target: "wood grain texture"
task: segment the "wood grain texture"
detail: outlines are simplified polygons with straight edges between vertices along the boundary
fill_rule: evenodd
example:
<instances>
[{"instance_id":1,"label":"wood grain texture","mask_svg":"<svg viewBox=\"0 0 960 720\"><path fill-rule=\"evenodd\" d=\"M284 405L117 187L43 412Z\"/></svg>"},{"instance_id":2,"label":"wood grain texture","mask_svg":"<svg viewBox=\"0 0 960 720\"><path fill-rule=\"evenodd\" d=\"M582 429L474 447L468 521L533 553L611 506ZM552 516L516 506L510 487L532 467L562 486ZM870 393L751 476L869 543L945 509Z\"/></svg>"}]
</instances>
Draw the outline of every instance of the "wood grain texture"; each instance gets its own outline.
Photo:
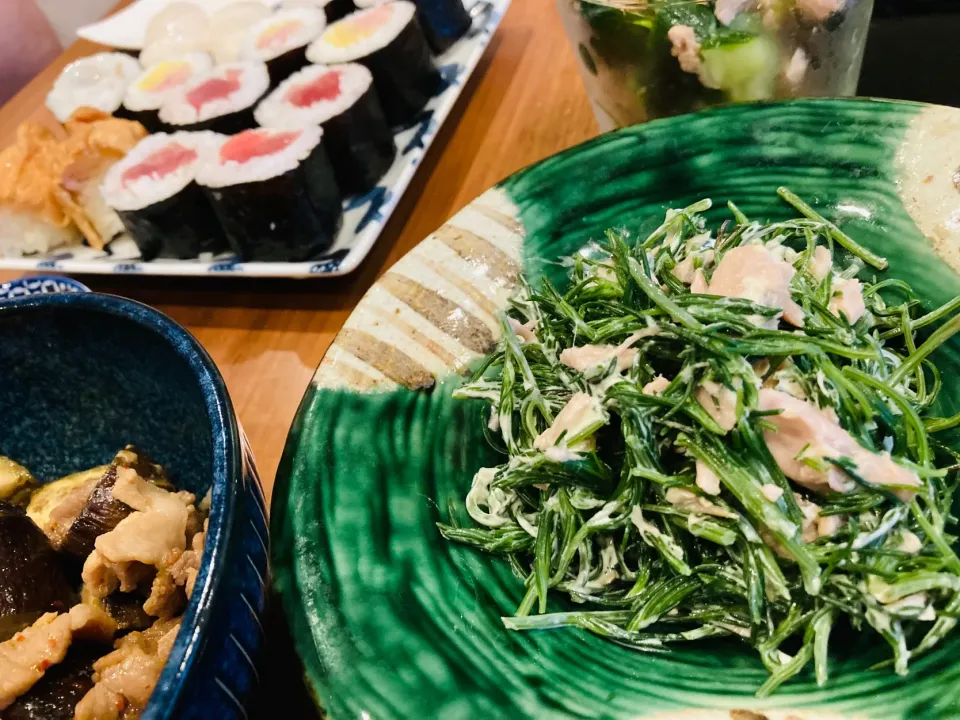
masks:
<instances>
[{"instance_id":1,"label":"wood grain texture","mask_svg":"<svg viewBox=\"0 0 960 720\"><path fill-rule=\"evenodd\" d=\"M268 497L289 427L310 377L347 316L373 282L410 249L487 188L518 169L597 134L597 127L552 0L514 0L480 65L371 254L356 272L346 277L323 280L269 280L218 278L167 278L88 276L79 278L96 291L121 295L155 306L188 328L209 352L223 374L242 423L251 441ZM43 106L45 95L60 69L68 62L99 48L81 40L0 110L0 147L13 141L18 123L30 119L50 124L54 121ZM0 272L0 283L16 275Z\"/></svg>"}]
</instances>

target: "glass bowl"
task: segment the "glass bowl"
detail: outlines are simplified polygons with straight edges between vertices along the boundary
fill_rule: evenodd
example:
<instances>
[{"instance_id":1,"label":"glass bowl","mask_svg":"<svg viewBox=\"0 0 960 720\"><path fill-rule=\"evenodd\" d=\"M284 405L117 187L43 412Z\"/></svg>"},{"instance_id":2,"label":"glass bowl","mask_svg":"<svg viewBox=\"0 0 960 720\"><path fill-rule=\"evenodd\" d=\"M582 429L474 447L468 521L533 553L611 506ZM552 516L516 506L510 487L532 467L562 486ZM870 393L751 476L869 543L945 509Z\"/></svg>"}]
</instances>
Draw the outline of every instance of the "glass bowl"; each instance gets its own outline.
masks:
<instances>
[{"instance_id":1,"label":"glass bowl","mask_svg":"<svg viewBox=\"0 0 960 720\"><path fill-rule=\"evenodd\" d=\"M602 131L727 103L818 96L847 96L855 94L874 0L556 0L565 27Z\"/></svg>"}]
</instances>

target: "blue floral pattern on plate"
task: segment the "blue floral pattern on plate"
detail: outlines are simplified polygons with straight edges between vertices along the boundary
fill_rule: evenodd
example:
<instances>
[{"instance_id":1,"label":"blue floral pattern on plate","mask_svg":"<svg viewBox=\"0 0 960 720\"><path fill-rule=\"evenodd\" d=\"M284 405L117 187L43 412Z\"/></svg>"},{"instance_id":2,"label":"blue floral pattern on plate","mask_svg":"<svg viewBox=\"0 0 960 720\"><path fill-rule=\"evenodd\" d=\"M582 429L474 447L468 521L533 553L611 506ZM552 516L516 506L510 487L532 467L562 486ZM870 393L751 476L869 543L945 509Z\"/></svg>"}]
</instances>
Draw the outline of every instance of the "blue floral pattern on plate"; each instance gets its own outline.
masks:
<instances>
[{"instance_id":1,"label":"blue floral pattern on plate","mask_svg":"<svg viewBox=\"0 0 960 720\"><path fill-rule=\"evenodd\" d=\"M76 293L89 292L89 288L77 281L62 277L27 277L0 284L0 302L11 299L36 295L43 295L61 293Z\"/></svg>"}]
</instances>

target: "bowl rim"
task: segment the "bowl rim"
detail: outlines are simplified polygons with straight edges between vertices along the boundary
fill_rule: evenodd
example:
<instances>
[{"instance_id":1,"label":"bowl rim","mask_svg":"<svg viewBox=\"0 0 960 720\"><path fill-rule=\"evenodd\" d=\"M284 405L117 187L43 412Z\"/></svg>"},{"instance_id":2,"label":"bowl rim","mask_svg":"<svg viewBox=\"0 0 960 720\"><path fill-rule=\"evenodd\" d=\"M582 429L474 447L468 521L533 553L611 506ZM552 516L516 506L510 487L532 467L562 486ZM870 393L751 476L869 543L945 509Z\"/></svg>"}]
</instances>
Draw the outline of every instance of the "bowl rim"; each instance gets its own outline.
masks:
<instances>
[{"instance_id":1,"label":"bowl rim","mask_svg":"<svg viewBox=\"0 0 960 720\"><path fill-rule=\"evenodd\" d=\"M166 720L172 717L181 696L184 682L205 642L205 631L213 612L213 601L223 575L221 558L226 552L233 524L243 471L240 433L234 410L221 375L209 354L187 330L166 315L142 303L113 295L94 293L29 295L0 303L0 316L35 312L56 308L80 309L107 314L133 321L162 337L176 354L188 364L198 381L211 431L212 447L211 508L205 546L193 593L182 616L180 630L141 720ZM240 701L228 692L231 699L242 709Z\"/></svg>"}]
</instances>

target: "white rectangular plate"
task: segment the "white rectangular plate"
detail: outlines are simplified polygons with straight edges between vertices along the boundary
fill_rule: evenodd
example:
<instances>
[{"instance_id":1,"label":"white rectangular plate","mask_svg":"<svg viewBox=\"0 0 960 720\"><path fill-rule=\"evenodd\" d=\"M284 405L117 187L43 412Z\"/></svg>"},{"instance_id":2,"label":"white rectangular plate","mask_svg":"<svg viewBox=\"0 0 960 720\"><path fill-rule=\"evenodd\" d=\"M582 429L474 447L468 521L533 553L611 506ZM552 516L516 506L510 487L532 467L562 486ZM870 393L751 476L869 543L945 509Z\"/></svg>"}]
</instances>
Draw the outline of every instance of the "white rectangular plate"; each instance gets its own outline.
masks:
<instances>
[{"instance_id":1,"label":"white rectangular plate","mask_svg":"<svg viewBox=\"0 0 960 720\"><path fill-rule=\"evenodd\" d=\"M342 228L329 252L319 259L301 263L267 262L240 263L232 254L201 259L141 261L136 247L131 240L111 242L108 252L82 246L57 249L49 253L20 257L0 257L0 269L91 274L131 273L162 276L194 276L211 274L256 277L289 277L294 278L343 275L355 270L370 251L411 180L479 61L511 0L477 0L470 10L475 22L468 34L435 61L444 79L441 89L428 103L413 125L396 133L397 158L378 186L365 195L345 198Z\"/></svg>"}]
</instances>

